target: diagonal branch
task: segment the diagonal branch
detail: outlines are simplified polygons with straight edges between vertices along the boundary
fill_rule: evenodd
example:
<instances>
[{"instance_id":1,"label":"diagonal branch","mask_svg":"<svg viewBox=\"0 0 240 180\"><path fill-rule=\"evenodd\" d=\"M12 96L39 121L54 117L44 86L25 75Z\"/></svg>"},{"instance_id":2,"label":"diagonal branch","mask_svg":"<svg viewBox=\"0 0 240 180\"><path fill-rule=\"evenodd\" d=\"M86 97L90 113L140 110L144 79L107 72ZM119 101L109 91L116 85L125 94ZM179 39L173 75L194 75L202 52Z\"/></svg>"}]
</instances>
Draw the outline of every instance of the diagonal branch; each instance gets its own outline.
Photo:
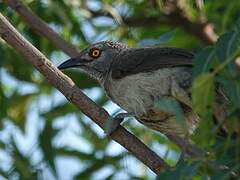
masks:
<instances>
[{"instance_id":1,"label":"diagonal branch","mask_svg":"<svg viewBox=\"0 0 240 180\"><path fill-rule=\"evenodd\" d=\"M81 92L79 88L75 85L73 81L56 68L45 56L24 38L8 21L0 12L0 36L10 45L26 58L26 60L36 68L39 72L43 74L50 84L57 88L64 96L80 110L102 128L104 128L104 121L110 118L109 114L102 108L96 105L94 102ZM158 175L162 169L169 167L157 154L152 151L144 144L132 134L122 127L119 127L110 137L124 147L153 171Z\"/></svg>"}]
</instances>

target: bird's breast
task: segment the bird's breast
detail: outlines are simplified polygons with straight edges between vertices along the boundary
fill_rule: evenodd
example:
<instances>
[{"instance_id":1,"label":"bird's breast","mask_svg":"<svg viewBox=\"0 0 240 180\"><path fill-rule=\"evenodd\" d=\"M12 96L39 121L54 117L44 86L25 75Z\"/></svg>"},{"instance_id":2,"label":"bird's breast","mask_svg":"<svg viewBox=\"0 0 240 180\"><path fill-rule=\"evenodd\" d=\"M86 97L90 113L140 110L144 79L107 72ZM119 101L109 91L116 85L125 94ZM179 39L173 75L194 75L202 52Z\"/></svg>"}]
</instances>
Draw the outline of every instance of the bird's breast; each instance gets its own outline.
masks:
<instances>
[{"instance_id":1,"label":"bird's breast","mask_svg":"<svg viewBox=\"0 0 240 180\"><path fill-rule=\"evenodd\" d=\"M152 72L140 73L132 75L119 79L112 79L110 75L109 79L106 82L104 86L106 92L112 101L119 105L122 108L128 112L133 112L139 117L145 114L150 109L154 106L154 102L158 100L161 96L168 95L170 90L171 83L170 78L171 71L168 69L162 69L157 71Z\"/></svg>"}]
</instances>

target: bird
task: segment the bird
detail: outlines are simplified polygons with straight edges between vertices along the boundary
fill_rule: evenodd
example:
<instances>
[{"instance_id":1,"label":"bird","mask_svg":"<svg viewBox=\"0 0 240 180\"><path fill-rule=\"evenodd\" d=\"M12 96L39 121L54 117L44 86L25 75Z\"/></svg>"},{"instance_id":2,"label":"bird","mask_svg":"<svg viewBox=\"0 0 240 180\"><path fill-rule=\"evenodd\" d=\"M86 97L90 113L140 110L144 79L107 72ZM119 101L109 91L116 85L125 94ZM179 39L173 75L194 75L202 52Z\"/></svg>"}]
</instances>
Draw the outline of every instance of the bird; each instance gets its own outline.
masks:
<instances>
[{"instance_id":1,"label":"bird","mask_svg":"<svg viewBox=\"0 0 240 180\"><path fill-rule=\"evenodd\" d=\"M118 42L106 41L102 41L91 45L87 48L81 51L78 56L70 59L60 64L58 67L61 71L68 68L77 68L92 78L98 81L101 86L105 91L110 100L111 100L127 112L121 113L115 117L109 132L113 132L125 117L133 116L142 124L165 135L181 147L191 146L187 138L193 133L200 121L199 117L193 110L191 99L191 93L190 89L192 84L193 78L192 72L194 55L186 50L170 47L154 47L130 48L123 44ZM161 110L156 104L162 98L177 102L180 106L184 115L184 125L176 121L176 114ZM221 107L221 112L223 112L225 101L223 96L220 92L216 100L216 107Z\"/></svg>"}]
</instances>

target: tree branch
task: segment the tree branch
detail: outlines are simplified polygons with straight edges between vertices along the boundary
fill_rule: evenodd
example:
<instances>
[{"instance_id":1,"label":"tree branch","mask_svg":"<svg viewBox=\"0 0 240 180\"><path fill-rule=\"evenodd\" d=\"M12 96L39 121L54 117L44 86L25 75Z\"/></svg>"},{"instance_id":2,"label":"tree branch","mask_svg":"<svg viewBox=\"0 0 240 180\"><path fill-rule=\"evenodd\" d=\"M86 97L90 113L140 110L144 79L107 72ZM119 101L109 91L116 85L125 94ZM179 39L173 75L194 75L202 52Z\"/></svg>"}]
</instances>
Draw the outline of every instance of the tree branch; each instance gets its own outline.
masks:
<instances>
[{"instance_id":1,"label":"tree branch","mask_svg":"<svg viewBox=\"0 0 240 180\"><path fill-rule=\"evenodd\" d=\"M131 17L123 19L123 21L126 25L134 27L148 26L154 26L167 25L175 27L178 26L182 27L186 32L188 32L193 35L198 39L199 39L204 43L209 45L214 43L217 39L217 35L215 33L211 24L207 22L193 22L188 19L188 18L181 16L180 17L178 13L176 13L169 15L165 15L153 17L143 17L145 16L137 17Z\"/></svg>"},{"instance_id":2,"label":"tree branch","mask_svg":"<svg viewBox=\"0 0 240 180\"><path fill-rule=\"evenodd\" d=\"M217 39L217 35L214 31L212 24L210 23L205 19L194 22L189 18L185 16L183 10L182 10L174 4L171 11L157 16L151 16L151 17L144 15L144 14L140 16L122 17L123 21L127 26L136 27L141 27L148 26L146 27L156 26L167 25L175 27L179 26L180 27L202 41L204 43L209 45L215 43ZM111 14L100 10L99 11L95 11L90 9L87 10L92 14L92 17L96 17L103 16L111 18L113 18Z\"/></svg>"},{"instance_id":3,"label":"tree branch","mask_svg":"<svg viewBox=\"0 0 240 180\"><path fill-rule=\"evenodd\" d=\"M60 71L38 50L23 37L7 20L0 12L0 36L9 44L20 53L25 56L27 61L33 65L39 72L43 74L50 84L57 88L64 96L80 110L102 128L104 127L105 120L109 119L110 115L102 108L98 106L90 99L85 95L79 89L70 78L65 75ZM144 144L132 134L122 127L119 127L110 137L124 147L153 171L158 175L162 169L169 167L157 154L152 151Z\"/></svg>"},{"instance_id":4,"label":"tree branch","mask_svg":"<svg viewBox=\"0 0 240 180\"><path fill-rule=\"evenodd\" d=\"M34 30L40 34L41 34L51 41L56 47L60 49L71 57L76 57L79 53L75 46L74 46L61 38L59 35L50 28L48 27L47 23L46 23L32 12L31 9L24 5L21 1L17 0L4 0L5 3L13 9L15 9L19 14Z\"/></svg>"}]
</instances>

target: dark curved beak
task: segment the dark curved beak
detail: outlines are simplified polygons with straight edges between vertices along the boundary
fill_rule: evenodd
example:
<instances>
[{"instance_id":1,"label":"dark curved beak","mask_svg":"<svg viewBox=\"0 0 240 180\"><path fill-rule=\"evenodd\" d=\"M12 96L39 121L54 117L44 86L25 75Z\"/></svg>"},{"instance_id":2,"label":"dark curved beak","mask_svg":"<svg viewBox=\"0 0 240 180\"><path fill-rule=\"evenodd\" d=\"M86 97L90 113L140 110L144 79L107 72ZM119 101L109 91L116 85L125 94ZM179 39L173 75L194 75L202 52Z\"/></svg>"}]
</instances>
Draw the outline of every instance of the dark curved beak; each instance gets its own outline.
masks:
<instances>
[{"instance_id":1,"label":"dark curved beak","mask_svg":"<svg viewBox=\"0 0 240 180\"><path fill-rule=\"evenodd\" d=\"M64 62L58 66L58 69L61 70L69 68L82 66L87 62L88 62L87 60L80 58L70 58L70 59Z\"/></svg>"}]
</instances>

